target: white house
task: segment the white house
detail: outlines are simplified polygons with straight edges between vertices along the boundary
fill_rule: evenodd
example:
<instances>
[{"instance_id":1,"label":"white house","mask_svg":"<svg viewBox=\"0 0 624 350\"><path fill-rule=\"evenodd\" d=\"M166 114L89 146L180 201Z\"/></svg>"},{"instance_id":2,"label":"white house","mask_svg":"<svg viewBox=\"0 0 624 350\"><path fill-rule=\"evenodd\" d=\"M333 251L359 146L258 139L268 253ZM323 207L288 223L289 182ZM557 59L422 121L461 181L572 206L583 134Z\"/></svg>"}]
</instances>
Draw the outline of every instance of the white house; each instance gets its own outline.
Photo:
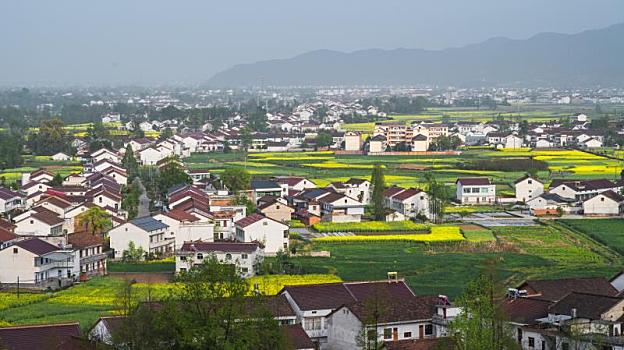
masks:
<instances>
[{"instance_id":1,"label":"white house","mask_svg":"<svg viewBox=\"0 0 624 350\"><path fill-rule=\"evenodd\" d=\"M257 241L264 245L264 250L267 255L274 255L279 251L288 251L289 243L289 226L285 224L255 213L235 222L236 239L240 242L250 242Z\"/></svg>"},{"instance_id":2,"label":"white house","mask_svg":"<svg viewBox=\"0 0 624 350\"><path fill-rule=\"evenodd\" d=\"M334 192L321 197L318 201L321 206L321 218L323 221L338 222L360 222L363 214L365 205L357 200L348 196Z\"/></svg>"},{"instance_id":3,"label":"white house","mask_svg":"<svg viewBox=\"0 0 624 350\"><path fill-rule=\"evenodd\" d=\"M204 260L214 256L220 263L227 264L233 264L239 269L242 277L246 278L254 276L260 263L263 261L264 253L261 244L257 242L214 242L190 241L184 243L176 253L176 273L185 272L197 265L201 265Z\"/></svg>"},{"instance_id":4,"label":"white house","mask_svg":"<svg viewBox=\"0 0 624 350\"><path fill-rule=\"evenodd\" d=\"M309 180L303 177L291 176L279 176L275 178L275 182L281 185L286 185L289 190L302 191L306 189L317 188L316 184Z\"/></svg>"},{"instance_id":5,"label":"white house","mask_svg":"<svg viewBox=\"0 0 624 350\"><path fill-rule=\"evenodd\" d=\"M610 190L608 190L588 199L583 202L583 211L586 216L618 216L624 214L624 197Z\"/></svg>"},{"instance_id":6,"label":"white house","mask_svg":"<svg viewBox=\"0 0 624 350\"><path fill-rule=\"evenodd\" d=\"M157 214L153 218L164 223L169 226L165 239L173 239L175 243L175 249L180 249L183 243L189 241L195 241L200 240L204 242L214 241L215 235L215 224L210 221L202 221L196 216L178 209L175 209L170 211Z\"/></svg>"},{"instance_id":7,"label":"white house","mask_svg":"<svg viewBox=\"0 0 624 350\"><path fill-rule=\"evenodd\" d=\"M160 151L153 147L149 147L140 151L139 152L139 158L142 165L156 165L158 161L162 160L166 157Z\"/></svg>"},{"instance_id":8,"label":"white house","mask_svg":"<svg viewBox=\"0 0 624 350\"><path fill-rule=\"evenodd\" d=\"M328 335L327 342L327 348L335 350L348 350L358 348L358 337L365 336L369 339L377 337L379 343L386 342L394 342L402 340L413 340L434 338L436 334L433 318L436 306L440 301L439 296L422 296L406 297L399 299L389 299L388 297L378 296L379 302L384 304L384 311L377 320L375 324L370 324L370 319L366 309L366 302L358 302L345 305L335 310L327 316Z\"/></svg>"},{"instance_id":9,"label":"white house","mask_svg":"<svg viewBox=\"0 0 624 350\"><path fill-rule=\"evenodd\" d=\"M599 148L603 146L603 142L593 137L590 138L582 142L581 145L587 148Z\"/></svg>"},{"instance_id":10,"label":"white house","mask_svg":"<svg viewBox=\"0 0 624 350\"><path fill-rule=\"evenodd\" d=\"M60 218L57 214L44 208L43 210L39 209L39 211L29 211L15 218L16 219L15 226L15 233L19 235L36 236L60 236L63 232L63 227L64 219Z\"/></svg>"},{"instance_id":11,"label":"white house","mask_svg":"<svg viewBox=\"0 0 624 350\"><path fill-rule=\"evenodd\" d=\"M426 136L422 134L418 134L412 138L411 143L411 150L414 152L424 152L428 151L429 147L429 138Z\"/></svg>"},{"instance_id":12,"label":"white house","mask_svg":"<svg viewBox=\"0 0 624 350\"><path fill-rule=\"evenodd\" d=\"M369 139L368 148L368 152L371 153L379 153L384 152L387 146L387 144L386 137L380 134L372 137Z\"/></svg>"},{"instance_id":13,"label":"white house","mask_svg":"<svg viewBox=\"0 0 624 350\"><path fill-rule=\"evenodd\" d=\"M102 160L107 160L111 161L115 163L120 163L121 161L121 157L115 152L113 152L105 148L103 148L99 150L94 152L90 155L93 163L96 163Z\"/></svg>"},{"instance_id":14,"label":"white house","mask_svg":"<svg viewBox=\"0 0 624 350\"><path fill-rule=\"evenodd\" d=\"M496 186L490 182L489 178L459 178L456 182L457 189L456 190L456 200L462 204L494 204L496 200Z\"/></svg>"},{"instance_id":15,"label":"white house","mask_svg":"<svg viewBox=\"0 0 624 350\"><path fill-rule=\"evenodd\" d=\"M297 320L311 339L320 345L321 349L327 348L329 331L328 316L335 310L345 305L366 301L377 295L383 295L398 301L413 298L414 294L404 281L400 280L392 281L375 281L334 283L293 286L285 286L279 294L284 295L295 312Z\"/></svg>"},{"instance_id":16,"label":"white house","mask_svg":"<svg viewBox=\"0 0 624 350\"><path fill-rule=\"evenodd\" d=\"M344 135L344 150L347 151L360 151L362 146L362 137L360 133L356 132L346 132Z\"/></svg>"},{"instance_id":17,"label":"white house","mask_svg":"<svg viewBox=\"0 0 624 350\"><path fill-rule=\"evenodd\" d=\"M525 203L528 205L532 215L540 216L543 215L556 215L560 211L563 213L576 213L580 211L580 208L576 206L576 200L574 199L563 197L557 194L548 192L545 192L529 200Z\"/></svg>"},{"instance_id":18,"label":"white house","mask_svg":"<svg viewBox=\"0 0 624 350\"><path fill-rule=\"evenodd\" d=\"M134 219L112 229L107 233L110 240L110 246L114 251L114 255L115 259L121 259L124 251L128 249L129 244L132 240L136 248L141 247L146 253L150 253L163 255L172 254L174 251L174 240L166 238L168 235L169 226L151 217L143 217Z\"/></svg>"},{"instance_id":19,"label":"white house","mask_svg":"<svg viewBox=\"0 0 624 350\"><path fill-rule=\"evenodd\" d=\"M16 285L19 277L20 286L25 287L40 288L44 289L48 287L55 289L69 285L73 282L74 277L73 272L74 267L73 254L71 250L64 250L59 247L38 238L32 238L19 241L4 249L0 250L0 284Z\"/></svg>"},{"instance_id":20,"label":"white house","mask_svg":"<svg viewBox=\"0 0 624 350\"><path fill-rule=\"evenodd\" d=\"M420 214L429 217L429 199L427 193L417 188L411 188L407 189L399 187L392 187L384 190L384 206L397 212L408 218L412 218Z\"/></svg>"},{"instance_id":21,"label":"white house","mask_svg":"<svg viewBox=\"0 0 624 350\"><path fill-rule=\"evenodd\" d=\"M525 203L530 200L544 193L544 184L540 181L528 175L527 175L519 179L514 182L516 201Z\"/></svg>"},{"instance_id":22,"label":"white house","mask_svg":"<svg viewBox=\"0 0 624 350\"><path fill-rule=\"evenodd\" d=\"M59 152L50 157L52 160L57 161L67 161L71 160L71 157L68 155L62 152Z\"/></svg>"},{"instance_id":23,"label":"white house","mask_svg":"<svg viewBox=\"0 0 624 350\"><path fill-rule=\"evenodd\" d=\"M19 193L3 187L0 187L0 214L6 213L11 211L15 209L20 209L24 207L25 203L25 199L23 195Z\"/></svg>"}]
</instances>

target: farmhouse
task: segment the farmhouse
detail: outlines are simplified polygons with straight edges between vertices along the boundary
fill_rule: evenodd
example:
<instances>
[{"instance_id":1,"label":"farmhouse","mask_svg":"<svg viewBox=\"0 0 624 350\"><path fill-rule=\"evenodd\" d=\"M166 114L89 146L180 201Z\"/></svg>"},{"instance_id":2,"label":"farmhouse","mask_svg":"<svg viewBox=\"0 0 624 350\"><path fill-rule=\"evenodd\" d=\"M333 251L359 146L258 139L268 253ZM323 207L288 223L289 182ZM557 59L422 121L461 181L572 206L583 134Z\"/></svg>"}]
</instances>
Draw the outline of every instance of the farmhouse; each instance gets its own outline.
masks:
<instances>
[{"instance_id":1,"label":"farmhouse","mask_svg":"<svg viewBox=\"0 0 624 350\"><path fill-rule=\"evenodd\" d=\"M411 188L407 189L400 187L394 186L384 190L384 206L397 212L408 218L413 218L420 214L429 217L429 202L427 193L417 188Z\"/></svg>"},{"instance_id":2,"label":"farmhouse","mask_svg":"<svg viewBox=\"0 0 624 350\"><path fill-rule=\"evenodd\" d=\"M321 217L323 221L338 222L360 222L363 214L365 205L355 199L339 193L333 192L321 197L318 201L320 203L321 213Z\"/></svg>"},{"instance_id":3,"label":"farmhouse","mask_svg":"<svg viewBox=\"0 0 624 350\"><path fill-rule=\"evenodd\" d=\"M334 283L284 287L279 294L284 295L295 312L298 324L300 322L309 337L323 348L328 344L329 326L327 317L335 310L347 305L368 300L375 295L384 294L389 298L396 300L404 300L413 298L414 294L403 280L397 281L378 281Z\"/></svg>"},{"instance_id":4,"label":"farmhouse","mask_svg":"<svg viewBox=\"0 0 624 350\"><path fill-rule=\"evenodd\" d=\"M289 206L276 199L262 204L257 207L258 212L267 217L274 220L286 223L291 220L291 217L295 210Z\"/></svg>"},{"instance_id":5,"label":"farmhouse","mask_svg":"<svg viewBox=\"0 0 624 350\"><path fill-rule=\"evenodd\" d=\"M608 190L588 199L583 202L583 211L586 216L618 216L624 214L624 197L610 190Z\"/></svg>"},{"instance_id":6,"label":"farmhouse","mask_svg":"<svg viewBox=\"0 0 624 350\"><path fill-rule=\"evenodd\" d=\"M0 187L0 214L8 213L14 210L23 208L25 203L25 199L24 195L6 188L4 187Z\"/></svg>"},{"instance_id":7,"label":"farmhouse","mask_svg":"<svg viewBox=\"0 0 624 350\"><path fill-rule=\"evenodd\" d=\"M201 265L205 259L212 257L216 258L221 263L235 265L240 271L241 276L247 278L255 275L259 264L262 262L264 255L263 249L260 243L256 242L250 242L246 243L240 242L214 242L192 241L190 242L185 242L180 249L176 253L176 273L185 272L197 265Z\"/></svg>"},{"instance_id":8,"label":"farmhouse","mask_svg":"<svg viewBox=\"0 0 624 350\"><path fill-rule=\"evenodd\" d=\"M256 213L255 213L235 222L236 240L240 242L251 242L255 241L263 243L266 255L274 255L279 251L288 251L289 241L289 226L280 222Z\"/></svg>"},{"instance_id":9,"label":"farmhouse","mask_svg":"<svg viewBox=\"0 0 624 350\"><path fill-rule=\"evenodd\" d=\"M51 156L51 159L55 161L67 161L71 160L71 157L64 153L60 152Z\"/></svg>"},{"instance_id":10,"label":"farmhouse","mask_svg":"<svg viewBox=\"0 0 624 350\"><path fill-rule=\"evenodd\" d=\"M69 235L68 236L67 241L74 253L74 275L79 276L79 281L84 281L94 276L102 276L106 274L107 268L106 259L107 255L103 251L103 240L100 235L96 235L83 231Z\"/></svg>"},{"instance_id":11,"label":"farmhouse","mask_svg":"<svg viewBox=\"0 0 624 350\"><path fill-rule=\"evenodd\" d=\"M577 201L574 199L562 197L554 193L546 192L526 202L529 207L531 214L536 216L551 215L557 215L560 213L579 213L581 208L576 205Z\"/></svg>"},{"instance_id":12,"label":"farmhouse","mask_svg":"<svg viewBox=\"0 0 624 350\"><path fill-rule=\"evenodd\" d=\"M457 201L463 204L494 204L496 200L496 186L490 182L489 178L460 178L455 181L457 186L456 195Z\"/></svg>"},{"instance_id":13,"label":"farmhouse","mask_svg":"<svg viewBox=\"0 0 624 350\"><path fill-rule=\"evenodd\" d=\"M166 237L169 226L151 217L142 217L130 221L114 228L107 233L110 240L110 246L114 251L114 255L115 259L121 259L124 251L128 249L129 243L133 242L136 248L141 248L147 253L152 253L158 255L165 255L173 253L174 249L174 240Z\"/></svg>"},{"instance_id":14,"label":"farmhouse","mask_svg":"<svg viewBox=\"0 0 624 350\"><path fill-rule=\"evenodd\" d=\"M362 146L362 137L360 133L356 132L346 132L344 135L344 150L347 151L360 151Z\"/></svg>"},{"instance_id":15,"label":"farmhouse","mask_svg":"<svg viewBox=\"0 0 624 350\"><path fill-rule=\"evenodd\" d=\"M411 150L415 152L426 152L429 148L429 138L426 136L422 134L418 134L412 138L411 141Z\"/></svg>"},{"instance_id":16,"label":"farmhouse","mask_svg":"<svg viewBox=\"0 0 624 350\"><path fill-rule=\"evenodd\" d=\"M533 177L527 175L519 179L514 182L516 201L524 203L544 193L544 184L540 181Z\"/></svg>"},{"instance_id":17,"label":"farmhouse","mask_svg":"<svg viewBox=\"0 0 624 350\"><path fill-rule=\"evenodd\" d=\"M6 248L0 251L0 283L4 284L15 285L19 282L22 287L40 288L44 289L49 287L54 289L66 286L73 283L74 273L74 259L72 250L66 250L38 238L29 238L31 239L21 240Z\"/></svg>"},{"instance_id":18,"label":"farmhouse","mask_svg":"<svg viewBox=\"0 0 624 350\"><path fill-rule=\"evenodd\" d=\"M15 226L16 224L15 233L19 235L34 236L58 236L62 234L62 230L64 219L60 218L55 212L42 207L37 207L15 218L16 219Z\"/></svg>"}]
</instances>

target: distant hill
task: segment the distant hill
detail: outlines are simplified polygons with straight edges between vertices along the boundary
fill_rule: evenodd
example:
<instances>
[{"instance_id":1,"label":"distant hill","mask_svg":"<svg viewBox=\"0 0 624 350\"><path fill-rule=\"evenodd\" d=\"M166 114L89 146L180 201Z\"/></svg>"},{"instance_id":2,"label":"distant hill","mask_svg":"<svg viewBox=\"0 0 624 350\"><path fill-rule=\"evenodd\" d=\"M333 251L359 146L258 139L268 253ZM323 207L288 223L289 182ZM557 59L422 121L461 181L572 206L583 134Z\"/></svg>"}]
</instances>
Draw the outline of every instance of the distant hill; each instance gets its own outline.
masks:
<instances>
[{"instance_id":1,"label":"distant hill","mask_svg":"<svg viewBox=\"0 0 624 350\"><path fill-rule=\"evenodd\" d=\"M622 85L624 81L624 23L597 30L590 30L575 34L542 33L525 40L514 40L506 38L494 38L483 42L462 47L433 51L417 49L404 49L386 50L374 49L357 51L349 53L327 50L318 50L302 54L292 58L271 60L248 64L240 64L214 75L207 83L208 86L223 87L236 87L262 84L283 86L294 85L347 85L364 84L397 85L432 84L467 86L500 85L565 86Z\"/></svg>"}]
</instances>

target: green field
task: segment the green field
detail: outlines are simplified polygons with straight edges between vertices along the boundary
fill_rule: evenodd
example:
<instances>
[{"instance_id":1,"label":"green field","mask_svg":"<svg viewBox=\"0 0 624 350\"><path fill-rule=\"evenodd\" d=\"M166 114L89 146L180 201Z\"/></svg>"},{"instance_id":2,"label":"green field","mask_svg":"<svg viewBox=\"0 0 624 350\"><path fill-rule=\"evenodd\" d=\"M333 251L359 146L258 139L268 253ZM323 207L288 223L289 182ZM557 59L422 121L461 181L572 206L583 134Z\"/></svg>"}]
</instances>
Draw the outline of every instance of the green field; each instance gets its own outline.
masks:
<instances>
[{"instance_id":1,"label":"green field","mask_svg":"<svg viewBox=\"0 0 624 350\"><path fill-rule=\"evenodd\" d=\"M559 220L564 224L583 233L605 245L624 255L624 219L579 219L571 220Z\"/></svg>"},{"instance_id":2,"label":"green field","mask_svg":"<svg viewBox=\"0 0 624 350\"><path fill-rule=\"evenodd\" d=\"M335 273L344 280L385 279L387 272L395 271L409 283L416 293L440 293L456 296L460 293L466 282L475 277L487 259L496 258L501 274L509 285L514 285L528 278L552 278L576 276L610 276L623 267L622 257L598 244L557 224L526 227L506 227L489 230L477 230L463 231L468 242L427 244L397 241L336 243L330 242L313 242L310 249L331 251L331 258L305 257L291 258L303 271ZM494 236L498 243L493 242Z\"/></svg>"}]
</instances>

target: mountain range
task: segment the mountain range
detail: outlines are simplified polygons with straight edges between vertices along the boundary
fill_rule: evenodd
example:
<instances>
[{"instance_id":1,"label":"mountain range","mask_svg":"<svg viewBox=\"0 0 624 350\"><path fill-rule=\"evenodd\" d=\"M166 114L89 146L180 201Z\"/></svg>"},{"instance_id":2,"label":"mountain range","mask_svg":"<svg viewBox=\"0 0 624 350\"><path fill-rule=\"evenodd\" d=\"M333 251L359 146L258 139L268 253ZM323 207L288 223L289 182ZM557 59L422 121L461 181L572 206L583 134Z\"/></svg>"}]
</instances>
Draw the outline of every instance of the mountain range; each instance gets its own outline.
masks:
<instances>
[{"instance_id":1,"label":"mountain range","mask_svg":"<svg viewBox=\"0 0 624 350\"><path fill-rule=\"evenodd\" d=\"M470 87L499 85L580 87L585 86L621 86L624 81L624 22L606 28L586 31L574 34L542 33L527 39L519 40L499 37L462 47L439 50L407 49L402 48L390 50L375 49L361 50L348 53L330 50L318 50L305 53L291 58L270 60L247 64L239 64L216 74L207 81L207 85L213 87L234 87L266 85L284 86L373 85L449 85Z\"/></svg>"}]
</instances>

